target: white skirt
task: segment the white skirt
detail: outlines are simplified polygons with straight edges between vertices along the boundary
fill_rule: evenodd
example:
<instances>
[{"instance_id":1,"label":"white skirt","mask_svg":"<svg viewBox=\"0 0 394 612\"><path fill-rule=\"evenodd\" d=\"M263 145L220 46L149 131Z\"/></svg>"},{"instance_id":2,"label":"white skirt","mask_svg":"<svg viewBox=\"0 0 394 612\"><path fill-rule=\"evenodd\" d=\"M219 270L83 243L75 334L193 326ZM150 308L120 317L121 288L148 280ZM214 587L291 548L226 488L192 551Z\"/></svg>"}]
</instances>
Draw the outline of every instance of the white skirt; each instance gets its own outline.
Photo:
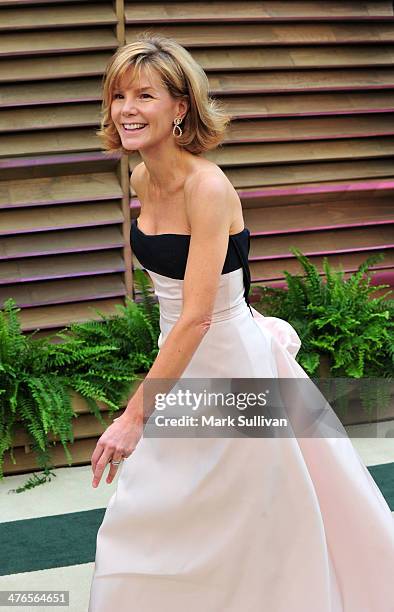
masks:
<instances>
[{"instance_id":1,"label":"white skirt","mask_svg":"<svg viewBox=\"0 0 394 612\"><path fill-rule=\"evenodd\" d=\"M97 551L88 612L186 612L389 612L394 611L394 527L393 516L383 496L348 437L176 438L142 437L134 452L121 464L116 490L110 500L97 536ZM253 308L253 318L243 298L242 269L222 275L211 325L181 378L308 378L295 358L301 342L295 331L286 321L273 317L263 317ZM160 303L161 321L160 348L180 313L183 282L150 271Z\"/></svg>"}]
</instances>

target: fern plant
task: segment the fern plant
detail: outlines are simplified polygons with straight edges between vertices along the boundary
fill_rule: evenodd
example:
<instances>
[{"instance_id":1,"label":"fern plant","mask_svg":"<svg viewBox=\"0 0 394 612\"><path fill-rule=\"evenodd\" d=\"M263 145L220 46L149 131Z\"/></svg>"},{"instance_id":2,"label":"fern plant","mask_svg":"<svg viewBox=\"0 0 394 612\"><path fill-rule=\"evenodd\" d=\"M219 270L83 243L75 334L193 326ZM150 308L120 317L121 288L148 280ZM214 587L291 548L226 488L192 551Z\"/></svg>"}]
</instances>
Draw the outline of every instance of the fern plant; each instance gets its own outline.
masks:
<instances>
[{"instance_id":1,"label":"fern plant","mask_svg":"<svg viewBox=\"0 0 394 612\"><path fill-rule=\"evenodd\" d=\"M393 320L394 300L386 297L393 292L389 291L374 299L371 294L390 285L370 286L371 273L367 268L383 258L383 254L376 254L368 258L345 281L343 270L333 271L325 257L323 265L326 281L324 282L317 269L299 249L291 249L306 273L302 276L284 272L288 288L257 287L257 292L261 295L257 307L266 314L285 319L294 327L300 337L302 345L296 359L311 377L321 369L322 359L328 360L330 375L337 377L364 378L379 378L383 381L378 385L359 385L361 397L364 407L370 412L375 400L387 404L389 400L389 387L383 382L392 378L394 362L394 324Z\"/></svg>"},{"instance_id":2,"label":"fern plant","mask_svg":"<svg viewBox=\"0 0 394 612\"><path fill-rule=\"evenodd\" d=\"M73 441L72 419L78 416L72 409L71 391L78 392L85 400L91 411L101 423L105 425L97 401L107 404L110 415L126 402L133 382L139 377L139 373L150 368L158 352L157 340L159 333L159 306L149 293L148 282L143 272L136 269L135 276L136 285L142 292L142 301L139 305L126 297L125 306L117 305L117 315L107 316L96 309L102 320L69 325L59 332L41 339L34 339L35 332L28 337L22 333L18 317L19 309L12 297L6 301L0 315L0 479L3 478L3 464L5 451L9 451L11 460L16 463L12 447L16 426L21 426L28 435L40 467L49 478L50 472L50 449L58 440L62 443L69 465L73 459L66 444ZM20 491L45 482L45 478L34 482L30 480ZM58 344L51 343L54 338L61 340Z\"/></svg>"},{"instance_id":3,"label":"fern plant","mask_svg":"<svg viewBox=\"0 0 394 612\"><path fill-rule=\"evenodd\" d=\"M70 399L63 386L63 381L49 368L51 348L47 339L43 339L32 341L32 335L25 337L21 331L17 314L20 310L17 306L12 298L5 301L4 309L0 314L0 478L3 477L3 457L6 450L10 449L12 462L16 462L11 448L16 424L19 420L33 442L39 466L44 468L48 459L48 432L58 436L67 453L66 441L72 441L71 419L73 415Z\"/></svg>"}]
</instances>

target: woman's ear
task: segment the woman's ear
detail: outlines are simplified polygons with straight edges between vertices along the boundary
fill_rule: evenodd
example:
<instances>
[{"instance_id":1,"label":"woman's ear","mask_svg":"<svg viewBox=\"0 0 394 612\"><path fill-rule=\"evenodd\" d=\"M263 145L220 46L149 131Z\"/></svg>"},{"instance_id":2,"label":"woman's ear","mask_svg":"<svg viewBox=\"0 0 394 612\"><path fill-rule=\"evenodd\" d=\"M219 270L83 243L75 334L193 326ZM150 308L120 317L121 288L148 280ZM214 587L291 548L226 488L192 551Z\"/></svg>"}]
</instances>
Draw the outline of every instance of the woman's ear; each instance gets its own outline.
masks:
<instances>
[{"instance_id":1,"label":"woman's ear","mask_svg":"<svg viewBox=\"0 0 394 612\"><path fill-rule=\"evenodd\" d=\"M189 110L189 96L185 96L181 101L180 103L179 110L179 114L184 118Z\"/></svg>"}]
</instances>

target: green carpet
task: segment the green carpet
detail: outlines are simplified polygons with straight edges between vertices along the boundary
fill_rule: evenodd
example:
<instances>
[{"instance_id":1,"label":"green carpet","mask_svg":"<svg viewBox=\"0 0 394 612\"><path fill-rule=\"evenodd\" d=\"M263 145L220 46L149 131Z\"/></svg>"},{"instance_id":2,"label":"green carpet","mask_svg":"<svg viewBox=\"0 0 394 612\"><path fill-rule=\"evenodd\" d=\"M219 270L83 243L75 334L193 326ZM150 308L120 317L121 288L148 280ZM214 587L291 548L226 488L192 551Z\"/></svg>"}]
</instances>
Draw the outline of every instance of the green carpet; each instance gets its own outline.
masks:
<instances>
[{"instance_id":1,"label":"green carpet","mask_svg":"<svg viewBox=\"0 0 394 612\"><path fill-rule=\"evenodd\" d=\"M93 562L95 557L97 531L102 521L105 512L105 508L8 522L0 524L0 545L1 549L0 576ZM386 500L391 510L394 511L394 462L367 467Z\"/></svg>"},{"instance_id":2,"label":"green carpet","mask_svg":"<svg viewBox=\"0 0 394 612\"><path fill-rule=\"evenodd\" d=\"M94 561L96 545L96 536L105 512L105 507L93 510L8 522L0 524L0 546L1 550L0 575L5 575L80 564Z\"/></svg>"},{"instance_id":3,"label":"green carpet","mask_svg":"<svg viewBox=\"0 0 394 612\"><path fill-rule=\"evenodd\" d=\"M372 466L368 466L367 468L371 474L386 500L391 510L394 511L394 462Z\"/></svg>"}]
</instances>

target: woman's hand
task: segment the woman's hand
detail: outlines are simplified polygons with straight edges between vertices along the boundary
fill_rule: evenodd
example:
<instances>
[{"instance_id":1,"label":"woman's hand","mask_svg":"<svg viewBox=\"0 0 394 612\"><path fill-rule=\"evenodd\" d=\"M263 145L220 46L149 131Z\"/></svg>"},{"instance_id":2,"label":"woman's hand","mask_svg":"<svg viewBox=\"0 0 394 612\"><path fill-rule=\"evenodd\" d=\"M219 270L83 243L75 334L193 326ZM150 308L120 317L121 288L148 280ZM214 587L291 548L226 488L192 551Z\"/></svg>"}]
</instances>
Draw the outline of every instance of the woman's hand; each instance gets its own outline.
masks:
<instances>
[{"instance_id":1,"label":"woman's hand","mask_svg":"<svg viewBox=\"0 0 394 612\"><path fill-rule=\"evenodd\" d=\"M94 475L92 483L92 487L97 487L100 482L101 478L106 466L110 460L119 461L123 458L129 457L137 445L143 433L143 417L141 411L136 410L130 414L124 413L115 419L108 427L99 439L97 443L91 459L92 469ZM120 467L110 463L110 468L106 481L109 485L116 474L117 468Z\"/></svg>"}]
</instances>

